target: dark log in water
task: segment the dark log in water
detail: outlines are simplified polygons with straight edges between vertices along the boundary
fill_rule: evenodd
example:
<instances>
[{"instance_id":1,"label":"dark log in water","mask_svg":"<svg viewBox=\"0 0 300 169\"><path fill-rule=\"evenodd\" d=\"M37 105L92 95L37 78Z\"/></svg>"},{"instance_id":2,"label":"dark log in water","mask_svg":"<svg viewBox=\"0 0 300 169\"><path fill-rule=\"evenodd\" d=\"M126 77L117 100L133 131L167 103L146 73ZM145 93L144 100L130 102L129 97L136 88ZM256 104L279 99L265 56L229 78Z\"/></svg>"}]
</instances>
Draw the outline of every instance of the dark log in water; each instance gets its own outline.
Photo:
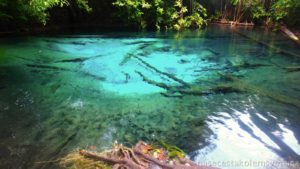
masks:
<instances>
[{"instance_id":1,"label":"dark log in water","mask_svg":"<svg viewBox=\"0 0 300 169\"><path fill-rule=\"evenodd\" d=\"M154 81L149 79L144 75L140 72L136 71L136 73L140 75L143 79L143 81L144 81L150 84L167 90L167 93L161 95L168 97L181 97L185 95L189 95L200 96L213 94L220 93L226 93L238 92L242 91L229 85L220 85L209 87L204 88L200 86L196 85L182 86L174 86L168 85L164 83Z\"/></svg>"},{"instance_id":2,"label":"dark log in water","mask_svg":"<svg viewBox=\"0 0 300 169\"><path fill-rule=\"evenodd\" d=\"M105 80L105 77L98 76L93 74L91 74L87 72L85 72L74 70L61 67L47 65L33 64L26 64L27 67L42 69L56 71L65 71L81 74L85 76L92 77L94 79L102 81ZM39 73L38 71L37 73Z\"/></svg>"},{"instance_id":3,"label":"dark log in water","mask_svg":"<svg viewBox=\"0 0 300 169\"><path fill-rule=\"evenodd\" d=\"M233 82L233 83L229 85L236 89L241 91L259 94L260 95L265 96L282 103L292 105L296 107L300 108L300 101L297 99L293 98L277 93L275 93L266 89L261 88L241 80L231 75L226 74L218 73L220 76L228 80Z\"/></svg>"},{"instance_id":4,"label":"dark log in water","mask_svg":"<svg viewBox=\"0 0 300 169\"><path fill-rule=\"evenodd\" d=\"M209 51L215 55L220 55L220 53L213 50L214 49L208 48L203 48L208 51Z\"/></svg>"},{"instance_id":5,"label":"dark log in water","mask_svg":"<svg viewBox=\"0 0 300 169\"><path fill-rule=\"evenodd\" d=\"M68 62L83 62L87 60L88 59L90 58L76 58L74 59L69 59L58 61L63 63Z\"/></svg>"},{"instance_id":6,"label":"dark log in water","mask_svg":"<svg viewBox=\"0 0 300 169\"><path fill-rule=\"evenodd\" d=\"M159 87L167 90L169 90L173 87L167 85L167 84L157 82L149 79L144 75L140 72L136 71L136 73L140 75L143 79L143 81L147 82L148 83Z\"/></svg>"},{"instance_id":7,"label":"dark log in water","mask_svg":"<svg viewBox=\"0 0 300 169\"><path fill-rule=\"evenodd\" d=\"M282 68L288 71L286 72L295 72L300 71L300 66L291 66L287 67Z\"/></svg>"},{"instance_id":8,"label":"dark log in water","mask_svg":"<svg viewBox=\"0 0 300 169\"><path fill-rule=\"evenodd\" d=\"M240 32L236 30L234 30L234 32L241 36L251 40L259 44L267 47L275 51L275 52L284 54L290 56L300 58L300 55L297 54L289 51L283 50L279 48L269 44L258 39L245 34Z\"/></svg>"},{"instance_id":9,"label":"dark log in water","mask_svg":"<svg viewBox=\"0 0 300 169\"><path fill-rule=\"evenodd\" d=\"M142 46L147 45L148 45L148 46L153 44L157 41L147 41L139 40L137 41L130 42L126 42L123 44L130 45L144 45Z\"/></svg>"},{"instance_id":10,"label":"dark log in water","mask_svg":"<svg viewBox=\"0 0 300 169\"><path fill-rule=\"evenodd\" d=\"M70 59L66 59L55 62L57 63L81 63L91 59L95 59L96 58L104 56L102 55L97 55L95 56L87 57L83 57Z\"/></svg>"},{"instance_id":11,"label":"dark log in water","mask_svg":"<svg viewBox=\"0 0 300 169\"><path fill-rule=\"evenodd\" d=\"M121 66L122 66L128 62L131 58L135 56L136 55L132 52L128 52L130 53L127 53L119 64Z\"/></svg>"},{"instance_id":12,"label":"dark log in water","mask_svg":"<svg viewBox=\"0 0 300 169\"><path fill-rule=\"evenodd\" d=\"M250 63L246 62L240 65L227 66L219 68L209 68L198 70L194 70L194 72L198 72L211 71L216 71L231 70L249 69L253 69L261 67L266 67L271 66L273 65L266 64L254 63Z\"/></svg>"},{"instance_id":13,"label":"dark log in water","mask_svg":"<svg viewBox=\"0 0 300 169\"><path fill-rule=\"evenodd\" d=\"M164 75L173 80L185 86L189 86L189 84L180 79L179 79L173 75L165 72L163 72L159 70L153 66L146 62L140 58L136 56L133 56L137 59L147 67L151 69L160 74Z\"/></svg>"},{"instance_id":14,"label":"dark log in water","mask_svg":"<svg viewBox=\"0 0 300 169\"><path fill-rule=\"evenodd\" d=\"M50 39L46 39L43 41L51 43L65 44L78 45L82 45L83 46L87 44L84 42L79 42L75 41L67 42L56 40Z\"/></svg>"},{"instance_id":15,"label":"dark log in water","mask_svg":"<svg viewBox=\"0 0 300 169\"><path fill-rule=\"evenodd\" d=\"M68 71L70 70L65 68L54 66L46 65L32 64L26 64L27 67L36 68L44 69L59 70L57 71L61 70Z\"/></svg>"}]
</instances>

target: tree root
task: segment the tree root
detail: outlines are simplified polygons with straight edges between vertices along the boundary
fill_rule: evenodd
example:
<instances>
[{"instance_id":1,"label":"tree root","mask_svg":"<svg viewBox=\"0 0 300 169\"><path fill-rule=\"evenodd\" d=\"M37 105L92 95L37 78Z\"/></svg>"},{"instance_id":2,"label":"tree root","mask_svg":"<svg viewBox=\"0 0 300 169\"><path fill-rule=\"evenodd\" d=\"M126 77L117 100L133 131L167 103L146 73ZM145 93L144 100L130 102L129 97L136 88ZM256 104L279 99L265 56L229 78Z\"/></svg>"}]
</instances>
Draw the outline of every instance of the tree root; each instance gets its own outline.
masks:
<instances>
[{"instance_id":1,"label":"tree root","mask_svg":"<svg viewBox=\"0 0 300 169\"><path fill-rule=\"evenodd\" d=\"M145 147L151 146L141 141L136 144L135 148L130 148L120 145L116 145L112 150L108 152L100 153L84 150L80 150L76 156L73 152L73 156L68 155L67 157L62 159L61 165L72 162L76 164L77 161L80 161L86 165L76 165L72 167L83 169L79 167L87 167L86 163L90 163L89 168L93 169L98 167L93 167L92 163L98 163L104 165L104 163L108 165L113 169L152 169L154 165L162 169L218 169L213 167L203 166L198 165L191 161L185 158L178 158L171 159L167 158L163 160L160 160L147 154L147 152L142 152ZM162 150L165 151L167 150Z\"/></svg>"}]
</instances>

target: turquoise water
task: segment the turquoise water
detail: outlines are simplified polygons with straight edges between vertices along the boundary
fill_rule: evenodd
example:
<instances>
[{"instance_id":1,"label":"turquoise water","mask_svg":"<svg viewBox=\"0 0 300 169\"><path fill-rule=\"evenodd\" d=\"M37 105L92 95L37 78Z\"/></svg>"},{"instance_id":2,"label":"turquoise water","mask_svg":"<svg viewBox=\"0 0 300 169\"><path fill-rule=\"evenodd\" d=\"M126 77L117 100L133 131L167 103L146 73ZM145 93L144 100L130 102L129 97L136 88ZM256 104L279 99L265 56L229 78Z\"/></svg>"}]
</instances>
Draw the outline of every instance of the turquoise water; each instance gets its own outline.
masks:
<instances>
[{"instance_id":1,"label":"turquoise water","mask_svg":"<svg viewBox=\"0 0 300 169\"><path fill-rule=\"evenodd\" d=\"M100 33L96 35L65 35L12 38L1 39L0 46L0 168L14 169L21 168L59 168L55 163L36 163L56 159L77 148L85 148L95 145L100 151L109 148L116 141L130 146L141 140L149 142L158 142L162 140L178 146L188 153L189 157L198 163L205 164L214 162L243 161L281 162L280 168L288 167L286 162L300 162L300 71L288 68L300 66L300 48L282 34L257 30L235 30L219 27L211 27L204 30L175 33L170 32L164 33L145 32L141 33ZM221 168L242 168L241 165L222 165L215 163ZM246 168L266 168L270 166L252 165ZM258 39L264 43L260 43L248 37Z\"/></svg>"}]
</instances>

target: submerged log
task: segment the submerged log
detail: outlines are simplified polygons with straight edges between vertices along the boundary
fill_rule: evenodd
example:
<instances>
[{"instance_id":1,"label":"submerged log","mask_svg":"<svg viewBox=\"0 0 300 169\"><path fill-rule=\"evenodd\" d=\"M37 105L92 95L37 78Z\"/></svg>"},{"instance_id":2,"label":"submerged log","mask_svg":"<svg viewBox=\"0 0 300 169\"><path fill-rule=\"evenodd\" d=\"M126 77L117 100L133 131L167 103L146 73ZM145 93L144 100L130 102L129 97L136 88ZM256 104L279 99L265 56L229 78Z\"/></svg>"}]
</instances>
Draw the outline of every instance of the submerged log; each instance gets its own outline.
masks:
<instances>
[{"instance_id":1,"label":"submerged log","mask_svg":"<svg viewBox=\"0 0 300 169\"><path fill-rule=\"evenodd\" d=\"M83 46L87 44L86 42L80 42L76 41L66 42L58 40L50 39L44 39L45 42L54 43L61 44L65 44L78 45L82 45Z\"/></svg>"},{"instance_id":2,"label":"submerged log","mask_svg":"<svg viewBox=\"0 0 300 169\"><path fill-rule=\"evenodd\" d=\"M69 69L64 68L60 67L47 65L35 64L26 64L27 67L36 68L47 69L56 70L60 71L59 70L69 71Z\"/></svg>"},{"instance_id":3,"label":"submerged log","mask_svg":"<svg viewBox=\"0 0 300 169\"><path fill-rule=\"evenodd\" d=\"M59 61L57 62L63 62L61 63L70 62L83 62L87 60L88 59L90 58L75 58L73 59L67 59Z\"/></svg>"},{"instance_id":4,"label":"submerged log","mask_svg":"<svg viewBox=\"0 0 300 169\"><path fill-rule=\"evenodd\" d=\"M208 88L204 88L200 86L195 85L183 86L174 86L168 85L164 83L154 81L149 79L144 75L140 72L136 71L136 73L140 75L143 79L143 81L147 82L147 83L164 89L167 90L167 93L161 95L168 97L181 97L185 95L189 95L200 96L212 94L217 93L225 93L240 92L241 90L231 87L233 86L227 85L218 85Z\"/></svg>"},{"instance_id":5,"label":"submerged log","mask_svg":"<svg viewBox=\"0 0 300 169\"><path fill-rule=\"evenodd\" d=\"M90 77L97 80L101 80L101 81L105 80L105 77L99 76L86 72L79 71L66 68L55 66L40 64L26 64L27 67L34 68L49 70L56 71L65 71L69 72L76 73L86 76Z\"/></svg>"},{"instance_id":6,"label":"submerged log","mask_svg":"<svg viewBox=\"0 0 300 169\"><path fill-rule=\"evenodd\" d=\"M251 40L261 45L269 48L275 51L275 52L284 54L290 56L300 58L300 55L297 54L289 51L283 50L279 48L269 44L258 39L245 34L240 32L236 30L234 30L234 32L241 36Z\"/></svg>"},{"instance_id":7,"label":"submerged log","mask_svg":"<svg viewBox=\"0 0 300 169\"><path fill-rule=\"evenodd\" d=\"M61 60L59 61L54 62L57 63L76 63L81 62L79 63L84 62L87 60L93 59L96 58L104 56L102 55L97 55L95 56L87 57L83 57L68 59Z\"/></svg>"},{"instance_id":8,"label":"submerged log","mask_svg":"<svg viewBox=\"0 0 300 169\"><path fill-rule=\"evenodd\" d=\"M291 66L287 67L282 68L288 71L286 72L293 72L300 71L300 66Z\"/></svg>"},{"instance_id":9,"label":"submerged log","mask_svg":"<svg viewBox=\"0 0 300 169\"><path fill-rule=\"evenodd\" d=\"M121 66L122 66L128 62L129 60L135 56L135 54L130 52L131 53L127 53L119 64Z\"/></svg>"},{"instance_id":10,"label":"submerged log","mask_svg":"<svg viewBox=\"0 0 300 169\"><path fill-rule=\"evenodd\" d=\"M232 82L232 84L229 84L231 87L240 91L248 92L252 92L260 95L268 97L276 101L286 104L292 105L296 107L300 108L300 101L297 99L286 96L281 94L275 93L266 89L261 88L241 80L231 75L226 74L218 73L220 76Z\"/></svg>"},{"instance_id":11,"label":"submerged log","mask_svg":"<svg viewBox=\"0 0 300 169\"><path fill-rule=\"evenodd\" d=\"M178 78L171 74L164 72L161 71L151 65L145 61L140 58L136 56L133 56L147 67L153 70L158 73L163 75L179 83L184 86L189 86L189 84L182 80Z\"/></svg>"},{"instance_id":12,"label":"submerged log","mask_svg":"<svg viewBox=\"0 0 300 169\"><path fill-rule=\"evenodd\" d=\"M240 65L227 66L218 68L209 68L198 70L194 70L194 72L198 72L211 71L216 71L231 70L239 70L244 68L247 69L253 69L261 67L268 67L273 65L268 64L252 63L244 62L246 63L244 63Z\"/></svg>"}]
</instances>

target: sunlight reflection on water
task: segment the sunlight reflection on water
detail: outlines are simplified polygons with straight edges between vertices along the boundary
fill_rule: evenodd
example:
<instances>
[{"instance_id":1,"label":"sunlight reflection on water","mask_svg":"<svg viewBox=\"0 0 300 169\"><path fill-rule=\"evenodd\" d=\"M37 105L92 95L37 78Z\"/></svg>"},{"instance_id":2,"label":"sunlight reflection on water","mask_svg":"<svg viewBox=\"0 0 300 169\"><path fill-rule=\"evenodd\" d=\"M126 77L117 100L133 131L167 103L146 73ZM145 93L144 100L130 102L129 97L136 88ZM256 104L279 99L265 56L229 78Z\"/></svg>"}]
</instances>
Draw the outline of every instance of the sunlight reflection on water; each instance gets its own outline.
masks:
<instances>
[{"instance_id":1,"label":"sunlight reflection on water","mask_svg":"<svg viewBox=\"0 0 300 169\"><path fill-rule=\"evenodd\" d=\"M256 111L251 102L251 98L247 102L241 101L245 104L246 110L240 111L232 109L232 112L217 112L209 116L206 122L207 126L214 134L209 139L210 144L197 152L198 154L195 158L196 162L203 164L213 164L218 167L232 169L244 168L255 169L280 168L282 169L288 168L289 163L285 162L286 159L282 158L276 151L284 151L278 142L266 132L262 126L266 125L269 120L267 118L277 118L269 112L268 117L264 117L263 115ZM272 124L280 129L271 133L284 142L281 144L285 144L300 156L300 147L293 131L286 127L284 124L276 123L277 124ZM271 165L275 164L277 162L281 162L280 167ZM253 114L255 115L262 120L253 119Z\"/></svg>"}]
</instances>

